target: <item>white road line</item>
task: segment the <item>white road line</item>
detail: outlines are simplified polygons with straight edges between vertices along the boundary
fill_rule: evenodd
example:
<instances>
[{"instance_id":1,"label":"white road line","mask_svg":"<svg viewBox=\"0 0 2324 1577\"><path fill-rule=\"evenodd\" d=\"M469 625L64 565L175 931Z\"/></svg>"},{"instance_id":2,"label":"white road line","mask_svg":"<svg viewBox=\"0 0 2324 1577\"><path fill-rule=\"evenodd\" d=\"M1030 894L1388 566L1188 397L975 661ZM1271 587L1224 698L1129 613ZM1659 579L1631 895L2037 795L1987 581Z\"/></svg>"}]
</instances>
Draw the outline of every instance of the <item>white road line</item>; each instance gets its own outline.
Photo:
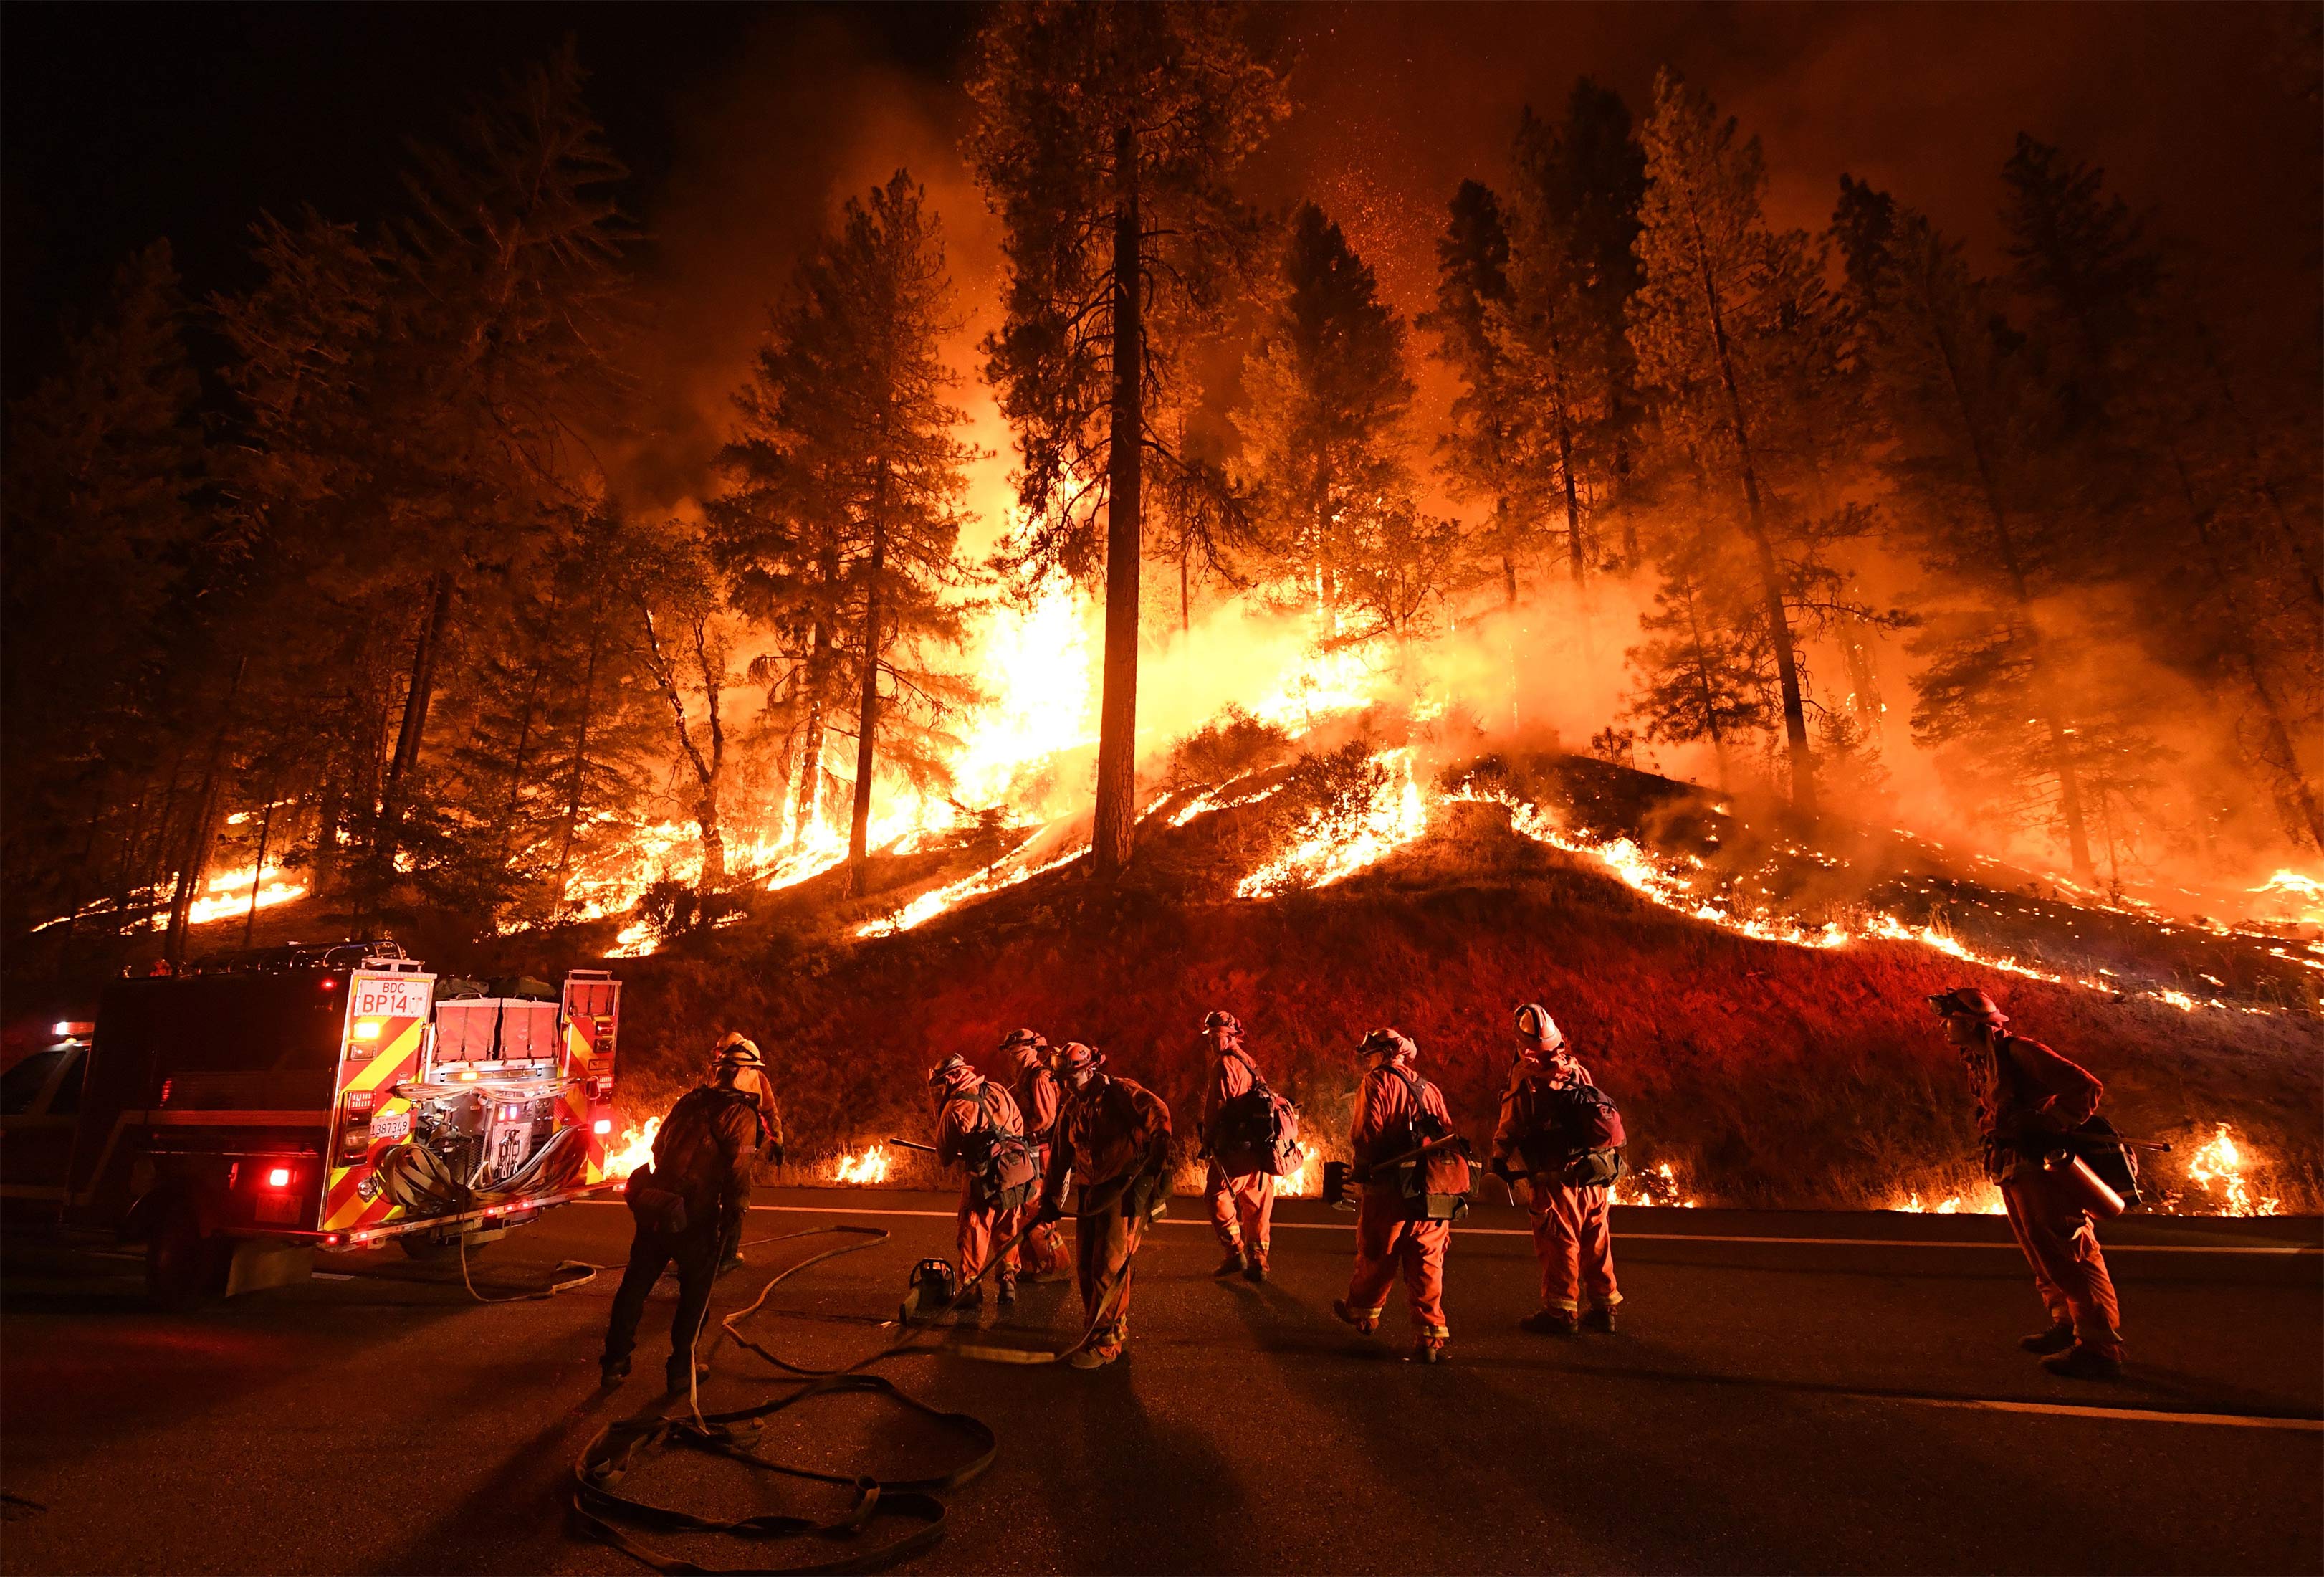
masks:
<instances>
[{"instance_id":1,"label":"white road line","mask_svg":"<svg viewBox=\"0 0 2324 1577\"><path fill-rule=\"evenodd\" d=\"M2182 1424L2324 1433L2324 1420L2224 1414L2180 1412L1969 1398L1865 1395L1867 1400L1947 1408L2139 1422Z\"/></svg>"},{"instance_id":2,"label":"white road line","mask_svg":"<svg viewBox=\"0 0 2324 1577\"><path fill-rule=\"evenodd\" d=\"M2018 1251L2015 1241L1886 1240L1801 1236L1758 1236L1624 1231L1617 1234L1618 1240L1779 1245L1999 1250ZM2302 1245L2199 1245L2116 1243L2107 1245L2107 1253L2148 1252L2223 1255L2295 1256L2324 1254L2324 1249ZM752 1204L754 1212L797 1213L839 1213L901 1218L954 1219L956 1212L825 1205ZM1353 1219L1342 1222L1274 1222L1275 1230L1353 1231ZM1458 1234L1530 1238L1529 1229L1454 1227ZM1203 1219L1166 1218L1162 1225L1209 1229L1212 1223ZM622 1201L593 1199L575 1203L618 1206Z\"/></svg>"}]
</instances>

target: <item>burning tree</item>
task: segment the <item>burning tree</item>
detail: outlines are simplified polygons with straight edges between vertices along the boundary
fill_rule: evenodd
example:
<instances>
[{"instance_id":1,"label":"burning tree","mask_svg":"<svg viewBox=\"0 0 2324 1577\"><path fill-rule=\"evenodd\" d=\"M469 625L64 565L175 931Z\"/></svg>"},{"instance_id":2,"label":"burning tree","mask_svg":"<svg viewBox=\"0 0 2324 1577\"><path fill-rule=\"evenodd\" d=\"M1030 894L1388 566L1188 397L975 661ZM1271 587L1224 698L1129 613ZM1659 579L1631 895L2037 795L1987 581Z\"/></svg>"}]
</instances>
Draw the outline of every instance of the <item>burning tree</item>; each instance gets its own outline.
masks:
<instances>
[{"instance_id":1,"label":"burning tree","mask_svg":"<svg viewBox=\"0 0 2324 1577\"><path fill-rule=\"evenodd\" d=\"M1373 272L1348 245L1339 226L1311 202L1296 212L1281 266L1279 294L1242 378L1246 399L1232 418L1243 443L1232 472L1250 495L1268 576L1292 602L1314 608L1328 640L1411 633L1452 586L1456 538L1452 525L1424 516L1413 496L1406 425L1414 392L1405 360L1406 327L1398 314L1379 300Z\"/></svg>"},{"instance_id":2,"label":"burning tree","mask_svg":"<svg viewBox=\"0 0 2324 1577\"><path fill-rule=\"evenodd\" d=\"M955 379L939 359L943 337L956 326L940 226L920 188L901 170L867 202L851 198L838 224L801 263L750 383L735 397L742 426L724 455L729 486L709 507L720 555L735 576L737 603L786 641L779 678L787 724L805 733L795 833L803 835L816 799L826 717L851 689L857 745L848 859L851 891L862 896L875 768L883 741L907 776L923 783L942 776L942 759L929 726L971 696L966 684L931 667L926 648L960 644L962 608L943 595L964 578L955 557L971 447L954 437L965 414L946 401Z\"/></svg>"},{"instance_id":3,"label":"burning tree","mask_svg":"<svg viewBox=\"0 0 2324 1577\"><path fill-rule=\"evenodd\" d=\"M1250 51L1238 8L1200 5L1084 5L1049 3L1003 7L986 26L971 93L979 109L971 157L1007 230L1006 320L986 342L988 373L1020 443L1018 491L1028 525L1009 556L1016 569L1106 578L1106 641L1092 852L1094 872L1109 879L1130 860L1134 825L1139 597L1145 460L1180 465L1151 414L1176 371L1176 350L1218 306L1220 280L1250 255L1255 230L1224 181L1287 108L1278 71Z\"/></svg>"},{"instance_id":4,"label":"burning tree","mask_svg":"<svg viewBox=\"0 0 2324 1577\"><path fill-rule=\"evenodd\" d=\"M1767 436L1797 391L1784 378L1801 333L1812 328L1812 268L1803 235L1770 232L1760 211L1766 175L1757 138L1738 146L1734 121L1720 122L1709 98L1665 69L1655 83L1655 109L1644 134L1648 180L1637 248L1644 280L1628 312L1641 380L1662 392L1666 417L1689 428L1696 452L1738 485L1744 506L1739 524L1749 546L1759 610L1777 671L1794 807L1811 816L1816 808L1814 764L1807 730L1805 692L1780 540L1796 519L1779 511L1769 495Z\"/></svg>"}]
</instances>

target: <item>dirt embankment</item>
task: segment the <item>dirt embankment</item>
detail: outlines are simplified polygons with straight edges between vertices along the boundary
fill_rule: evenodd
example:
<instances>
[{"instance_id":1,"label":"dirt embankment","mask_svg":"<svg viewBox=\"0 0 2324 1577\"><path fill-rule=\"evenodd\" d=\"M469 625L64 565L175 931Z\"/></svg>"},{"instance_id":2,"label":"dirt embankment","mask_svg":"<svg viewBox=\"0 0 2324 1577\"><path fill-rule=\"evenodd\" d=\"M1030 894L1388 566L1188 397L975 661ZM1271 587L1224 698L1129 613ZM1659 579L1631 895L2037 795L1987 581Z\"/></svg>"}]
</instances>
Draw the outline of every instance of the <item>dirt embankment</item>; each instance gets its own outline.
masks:
<instances>
[{"instance_id":1,"label":"dirt embankment","mask_svg":"<svg viewBox=\"0 0 2324 1577\"><path fill-rule=\"evenodd\" d=\"M1463 1128L1488 1133L1510 1056L1509 1009L1526 1000L1546 1002L1625 1114L1638 1164L1671 1164L1688 1194L1703 1203L1819 1207L1880 1206L1914 1189L1933 1202L1975 1178L1968 1085L1923 999L1965 982L1991 990L2026 1033L2073 1056L2108 1083L2107 1111L2125 1132L2181 1141L2182 1154L2153 1164L2153 1193L2185 1189L2185 1141L2224 1120L2263 1161L2251 1181L2292 1211L2324 1204L2324 1025L2295 1012L2194 1011L2004 974L1902 942L1862 941L1828 951L1752 940L1647 903L1581 858L1515 836L1498 806L1449 806L1424 838L1343 884L1258 903L1220 899L1204 867L1250 842L1234 814L1160 838L1141 881L1107 895L1062 870L895 937L835 945L786 931L758 950L735 935L713 955L629 960L624 1103L641 1115L666 1102L725 1028L743 1028L769 1052L789 1113L795 1157L812 1157L927 1126L923 1074L941 1054L957 1049L991 1072L1000 1036L1019 1024L1102 1047L1115 1069L1158 1090L1189 1128L1205 1065L1195 1026L1213 1006L1240 1014L1262 1067L1303 1106L1327 1154L1342 1150L1357 1040L1371 1027L1392 1023L1415 1037Z\"/></svg>"}]
</instances>

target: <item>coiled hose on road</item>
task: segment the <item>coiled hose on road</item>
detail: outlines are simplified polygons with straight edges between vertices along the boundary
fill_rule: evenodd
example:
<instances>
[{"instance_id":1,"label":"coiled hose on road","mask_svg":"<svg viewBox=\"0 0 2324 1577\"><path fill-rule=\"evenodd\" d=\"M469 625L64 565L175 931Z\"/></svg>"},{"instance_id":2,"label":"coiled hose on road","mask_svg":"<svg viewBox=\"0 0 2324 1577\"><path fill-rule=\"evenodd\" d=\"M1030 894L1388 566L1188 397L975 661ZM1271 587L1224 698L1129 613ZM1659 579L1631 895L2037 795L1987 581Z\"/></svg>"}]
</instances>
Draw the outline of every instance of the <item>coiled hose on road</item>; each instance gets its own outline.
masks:
<instances>
[{"instance_id":1,"label":"coiled hose on road","mask_svg":"<svg viewBox=\"0 0 2324 1577\"><path fill-rule=\"evenodd\" d=\"M947 1509L939 1494L972 1481L989 1469L997 1453L997 1435L975 1416L935 1408L867 1370L913 1348L935 1326L908 1326L895 1342L839 1370L820 1370L796 1363L742 1334L738 1327L759 1312L776 1286L813 1266L885 1242L891 1234L874 1227L832 1224L755 1240L776 1243L831 1234L857 1239L811 1255L770 1277L752 1303L721 1320L721 1334L790 1376L788 1392L758 1406L705 1416L690 1386L687 1414L609 1423L592 1438L576 1460L572 1509L578 1529L619 1549L665 1573L748 1573L769 1577L875 1571L919 1554L940 1540ZM761 1425L772 1416L823 1397L875 1395L963 1438L970 1454L945 1472L905 1480L836 1474L771 1461L752 1449ZM855 1501L844 1514L827 1520L769 1512L733 1520L706 1517L622 1494L618 1487L643 1453L677 1446L700 1451L781 1476L855 1489ZM629 1527L768 1539L809 1536L852 1546L832 1559L785 1565L706 1566L647 1545ZM1060 1351L1023 1351L957 1343L950 1350L969 1357L1053 1363L1084 1346L1110 1311L1111 1299L1089 1320L1077 1342ZM1027 1233L1019 1231L989 1259L984 1271L964 1282L943 1314L953 1314ZM912 1524L903 1534L876 1544L855 1545L882 1517Z\"/></svg>"}]
</instances>

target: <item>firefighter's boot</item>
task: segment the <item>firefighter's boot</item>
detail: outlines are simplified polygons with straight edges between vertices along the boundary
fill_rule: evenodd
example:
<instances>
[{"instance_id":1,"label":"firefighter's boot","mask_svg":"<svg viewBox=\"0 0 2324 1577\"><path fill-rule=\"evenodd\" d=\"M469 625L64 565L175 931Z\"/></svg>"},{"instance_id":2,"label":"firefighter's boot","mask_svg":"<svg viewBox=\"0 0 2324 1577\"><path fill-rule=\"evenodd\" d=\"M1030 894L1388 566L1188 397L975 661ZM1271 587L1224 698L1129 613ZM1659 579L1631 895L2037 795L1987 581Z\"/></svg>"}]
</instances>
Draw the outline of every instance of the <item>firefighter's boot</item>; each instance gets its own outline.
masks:
<instances>
[{"instance_id":1,"label":"firefighter's boot","mask_svg":"<svg viewBox=\"0 0 2324 1577\"><path fill-rule=\"evenodd\" d=\"M1269 1245L1259 1243L1250 1248L1246 1253L1246 1263L1242 1272L1246 1279L1255 1283L1262 1283L1267 1280L1269 1271Z\"/></svg>"},{"instance_id":2,"label":"firefighter's boot","mask_svg":"<svg viewBox=\"0 0 2324 1577\"><path fill-rule=\"evenodd\" d=\"M1360 1311L1351 1308L1344 1299L1333 1301L1333 1312L1336 1318L1354 1328L1359 1333L1370 1334L1378 1329L1379 1311Z\"/></svg>"},{"instance_id":3,"label":"firefighter's boot","mask_svg":"<svg viewBox=\"0 0 2324 1577\"><path fill-rule=\"evenodd\" d=\"M2066 1351L2073 1346L2075 1339L2074 1328L2070 1321L2061 1321L2043 1332L2030 1334L2021 1339L2018 1344L2023 1351L2044 1357Z\"/></svg>"},{"instance_id":4,"label":"firefighter's boot","mask_svg":"<svg viewBox=\"0 0 2324 1577\"><path fill-rule=\"evenodd\" d=\"M619 1359L600 1359L601 1385L608 1389L617 1387L628 1379L632 1370L631 1360L626 1356Z\"/></svg>"},{"instance_id":5,"label":"firefighter's boot","mask_svg":"<svg viewBox=\"0 0 2324 1577\"><path fill-rule=\"evenodd\" d=\"M1239 1242L1228 1250L1225 1258L1213 1272L1213 1276L1221 1278L1244 1274L1250 1263L1244 1247Z\"/></svg>"},{"instance_id":6,"label":"firefighter's boot","mask_svg":"<svg viewBox=\"0 0 2324 1577\"><path fill-rule=\"evenodd\" d=\"M2122 1376L2122 1363L2118 1357L2101 1352L2085 1344L2077 1343L2067 1351L2043 1358L2040 1363L2045 1370L2059 1377L2080 1379L2116 1379Z\"/></svg>"},{"instance_id":7,"label":"firefighter's boot","mask_svg":"<svg viewBox=\"0 0 2324 1577\"><path fill-rule=\"evenodd\" d=\"M1003 1273L998 1277L996 1301L998 1306L1004 1309L1013 1307L1017 1299L1018 1277L1012 1274Z\"/></svg>"},{"instance_id":8,"label":"firefighter's boot","mask_svg":"<svg viewBox=\"0 0 2324 1577\"><path fill-rule=\"evenodd\" d=\"M1087 1344L1074 1351L1067 1360L1071 1367L1080 1370L1094 1370L1112 1363L1120 1357L1123 1350L1119 1342L1104 1342Z\"/></svg>"},{"instance_id":9,"label":"firefighter's boot","mask_svg":"<svg viewBox=\"0 0 2324 1577\"><path fill-rule=\"evenodd\" d=\"M1597 1333L1609 1334L1614 1333L1617 1328L1615 1310L1611 1305L1599 1305L1592 1307L1582 1322L1584 1328Z\"/></svg>"},{"instance_id":10,"label":"firefighter's boot","mask_svg":"<svg viewBox=\"0 0 2324 1577\"><path fill-rule=\"evenodd\" d=\"M1444 1361L1449 1338L1433 1334L1422 1334L1417 1339L1406 1360L1416 1364L1432 1365Z\"/></svg>"},{"instance_id":11,"label":"firefighter's boot","mask_svg":"<svg viewBox=\"0 0 2324 1577\"><path fill-rule=\"evenodd\" d=\"M708 1376L710 1370L706 1364L695 1363L682 1357L666 1366L666 1392L673 1396L687 1394L691 1388Z\"/></svg>"},{"instance_id":12,"label":"firefighter's boot","mask_svg":"<svg viewBox=\"0 0 2324 1577\"><path fill-rule=\"evenodd\" d=\"M1574 1314L1562 1310L1542 1309L1518 1321L1519 1329L1530 1333L1565 1336L1575 1335L1579 1330L1579 1321Z\"/></svg>"}]
</instances>

